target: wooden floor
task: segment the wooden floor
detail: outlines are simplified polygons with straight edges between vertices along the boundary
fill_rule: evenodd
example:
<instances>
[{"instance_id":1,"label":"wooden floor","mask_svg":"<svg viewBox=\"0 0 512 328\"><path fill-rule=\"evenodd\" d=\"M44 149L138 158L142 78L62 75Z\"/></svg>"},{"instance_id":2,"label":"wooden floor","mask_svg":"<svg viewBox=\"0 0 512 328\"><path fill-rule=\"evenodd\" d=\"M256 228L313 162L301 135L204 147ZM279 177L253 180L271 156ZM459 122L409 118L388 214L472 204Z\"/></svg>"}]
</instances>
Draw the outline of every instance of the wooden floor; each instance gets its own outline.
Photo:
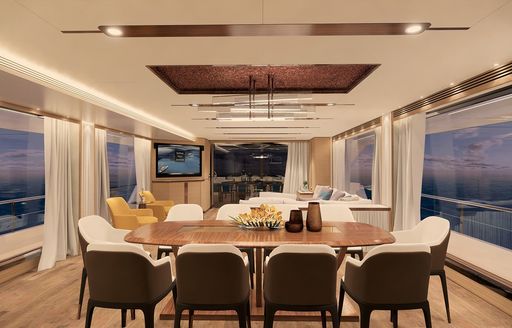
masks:
<instances>
[{"instance_id":1,"label":"wooden floor","mask_svg":"<svg viewBox=\"0 0 512 328\"><path fill-rule=\"evenodd\" d=\"M82 263L81 257L75 257L58 263L54 269L36 273L28 273L0 285L0 328L29 327L49 327L53 328L76 327L84 327L85 308L81 320L76 320L77 305ZM512 302L473 282L453 270L447 269L452 315L452 324L447 324L441 288L438 278L431 278L429 297L432 313L433 327L473 328L512 328ZM96 309L92 327L120 327L120 310ZM425 327L421 311L399 311L399 327ZM377 311L372 314L371 328L392 327L389 321L389 313ZM194 327L218 328L223 327L238 327L234 321L194 321ZM274 328L322 327L320 322L276 322ZM165 300L158 304L156 316L156 327L173 327L173 321L161 321L157 319ZM137 311L137 317L135 321L128 320L128 327L144 327L142 312ZM359 323L343 322L341 327L352 328L359 327ZM251 327L262 327L262 321L255 321ZM468 284L474 284L473 292L466 288ZM182 322L182 327L187 327L186 322ZM88 297L86 291L85 302Z\"/></svg>"}]
</instances>

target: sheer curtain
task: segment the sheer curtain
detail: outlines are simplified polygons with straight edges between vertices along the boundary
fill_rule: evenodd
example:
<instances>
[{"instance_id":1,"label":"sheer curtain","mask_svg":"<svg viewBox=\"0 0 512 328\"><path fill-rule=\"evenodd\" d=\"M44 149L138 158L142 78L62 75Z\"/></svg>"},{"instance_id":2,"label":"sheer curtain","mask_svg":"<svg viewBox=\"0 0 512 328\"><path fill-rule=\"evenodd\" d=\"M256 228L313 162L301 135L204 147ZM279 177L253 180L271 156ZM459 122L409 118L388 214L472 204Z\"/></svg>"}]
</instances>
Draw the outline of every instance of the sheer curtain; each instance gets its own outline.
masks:
<instances>
[{"instance_id":1,"label":"sheer curtain","mask_svg":"<svg viewBox=\"0 0 512 328\"><path fill-rule=\"evenodd\" d=\"M107 148L107 131L103 129L95 129L96 171L96 213L109 221L108 208L107 209L106 199L110 197L110 185L109 172Z\"/></svg>"},{"instance_id":2,"label":"sheer curtain","mask_svg":"<svg viewBox=\"0 0 512 328\"><path fill-rule=\"evenodd\" d=\"M297 142L292 142L288 144L288 151L286 167L284 180L283 191L285 193L296 193L303 186L303 182L308 180L309 162L309 141L299 141Z\"/></svg>"},{"instance_id":3,"label":"sheer curtain","mask_svg":"<svg viewBox=\"0 0 512 328\"><path fill-rule=\"evenodd\" d=\"M134 137L134 148L135 168L136 172L137 192L144 190L150 190L151 186L151 144L152 146L151 140Z\"/></svg>"},{"instance_id":4,"label":"sheer curtain","mask_svg":"<svg viewBox=\"0 0 512 328\"><path fill-rule=\"evenodd\" d=\"M96 192L95 191L95 177L94 154L94 149L95 137L94 130L95 128L93 123L86 122L82 122L82 142L81 140L82 147L81 170L81 211L80 216L84 216L96 214L95 199Z\"/></svg>"},{"instance_id":5,"label":"sheer curtain","mask_svg":"<svg viewBox=\"0 0 512 328\"><path fill-rule=\"evenodd\" d=\"M425 137L426 119L426 113L421 113L400 120L394 123L395 142L394 147L395 151L394 158L394 172L396 187L395 201L394 230L412 229L420 220L420 210L421 192L423 169Z\"/></svg>"},{"instance_id":6,"label":"sheer curtain","mask_svg":"<svg viewBox=\"0 0 512 328\"><path fill-rule=\"evenodd\" d=\"M73 256L78 254L78 243L77 228L79 201L79 174L78 170L79 154L79 129L77 124L52 118L44 117L44 146L45 168L45 214L43 247L38 269L39 271L51 268L55 265L56 261L64 260L68 254Z\"/></svg>"},{"instance_id":7,"label":"sheer curtain","mask_svg":"<svg viewBox=\"0 0 512 328\"><path fill-rule=\"evenodd\" d=\"M334 188L341 190L347 190L346 163L345 153L346 149L346 142L345 138L334 142L333 145L333 162L332 171L333 181L332 183Z\"/></svg>"},{"instance_id":8,"label":"sheer curtain","mask_svg":"<svg viewBox=\"0 0 512 328\"><path fill-rule=\"evenodd\" d=\"M383 115L381 119L381 126L375 129L375 150L372 168L372 203L390 206L392 205L392 124L392 115L390 112L389 114Z\"/></svg>"}]
</instances>

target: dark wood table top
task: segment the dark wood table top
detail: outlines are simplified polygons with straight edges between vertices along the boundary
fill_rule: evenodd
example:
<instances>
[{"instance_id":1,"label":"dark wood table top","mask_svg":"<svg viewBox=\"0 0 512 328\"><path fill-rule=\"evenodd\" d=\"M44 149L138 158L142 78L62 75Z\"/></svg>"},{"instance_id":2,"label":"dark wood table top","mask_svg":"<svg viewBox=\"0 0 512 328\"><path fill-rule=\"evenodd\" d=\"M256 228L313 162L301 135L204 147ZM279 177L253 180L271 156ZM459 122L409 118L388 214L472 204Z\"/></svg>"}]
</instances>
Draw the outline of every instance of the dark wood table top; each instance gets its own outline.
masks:
<instances>
[{"instance_id":1,"label":"dark wood table top","mask_svg":"<svg viewBox=\"0 0 512 328\"><path fill-rule=\"evenodd\" d=\"M172 246L181 246L192 243L203 243L208 244L221 243L230 244L240 247L252 247L257 248L278 246L282 244L324 244L334 247L368 246L393 243L395 239L390 233L378 227L363 223L351 222L342 222L324 221L322 231L318 232L310 232L305 229L299 233L289 233L284 229L259 231L261 230L241 229L231 221L206 221L187 221L161 222L145 225L134 230L126 235L125 241L133 243Z\"/></svg>"}]
</instances>

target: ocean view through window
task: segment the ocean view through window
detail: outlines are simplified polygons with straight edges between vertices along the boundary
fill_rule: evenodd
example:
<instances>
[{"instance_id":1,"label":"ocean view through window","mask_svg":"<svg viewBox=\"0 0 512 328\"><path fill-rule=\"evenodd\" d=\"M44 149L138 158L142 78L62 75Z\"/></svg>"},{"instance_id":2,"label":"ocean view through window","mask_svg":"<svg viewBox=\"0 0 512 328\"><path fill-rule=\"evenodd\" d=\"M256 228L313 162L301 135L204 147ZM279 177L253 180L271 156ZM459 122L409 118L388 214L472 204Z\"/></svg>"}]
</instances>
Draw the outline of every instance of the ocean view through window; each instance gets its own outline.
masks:
<instances>
[{"instance_id":1,"label":"ocean view through window","mask_svg":"<svg viewBox=\"0 0 512 328\"><path fill-rule=\"evenodd\" d=\"M452 230L512 250L512 121L506 121L506 115L495 116L494 124L483 124L492 120L486 119L472 119L471 115L476 116L477 110L463 112L455 112L451 114L441 114L446 120L459 121L465 120L463 124L450 124L462 128L426 134L421 207L421 219L433 215L444 217L450 221ZM427 119L427 125L432 124L431 119ZM475 120L481 123L478 125L474 124ZM435 117L438 122L443 118Z\"/></svg>"},{"instance_id":2,"label":"ocean view through window","mask_svg":"<svg viewBox=\"0 0 512 328\"><path fill-rule=\"evenodd\" d=\"M136 190L136 178L135 163L133 141L133 137L120 134L115 132L107 131L107 152L109 169L110 189L110 197L123 197L128 203L134 203L137 201Z\"/></svg>"},{"instance_id":3,"label":"ocean view through window","mask_svg":"<svg viewBox=\"0 0 512 328\"><path fill-rule=\"evenodd\" d=\"M0 235L44 224L45 192L44 149L43 120L36 116L19 113L0 108Z\"/></svg>"},{"instance_id":4,"label":"ocean view through window","mask_svg":"<svg viewBox=\"0 0 512 328\"><path fill-rule=\"evenodd\" d=\"M365 199L371 199L372 170L375 147L375 133L373 132L362 134L346 140L346 174L350 179L349 188L349 192L357 195Z\"/></svg>"}]
</instances>

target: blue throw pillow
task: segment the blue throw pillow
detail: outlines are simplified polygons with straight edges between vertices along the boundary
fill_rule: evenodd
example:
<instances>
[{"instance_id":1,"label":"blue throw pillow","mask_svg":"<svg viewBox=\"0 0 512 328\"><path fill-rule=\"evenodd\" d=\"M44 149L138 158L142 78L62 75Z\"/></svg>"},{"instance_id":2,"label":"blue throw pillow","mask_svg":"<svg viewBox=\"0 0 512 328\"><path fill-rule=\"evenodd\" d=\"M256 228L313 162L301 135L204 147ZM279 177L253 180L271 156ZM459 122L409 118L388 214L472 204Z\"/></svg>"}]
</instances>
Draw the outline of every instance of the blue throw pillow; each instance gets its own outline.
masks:
<instances>
[{"instance_id":1,"label":"blue throw pillow","mask_svg":"<svg viewBox=\"0 0 512 328\"><path fill-rule=\"evenodd\" d=\"M329 190L324 191L320 193L319 198L323 200L329 200L331 198L333 191L333 189L329 189Z\"/></svg>"}]
</instances>

